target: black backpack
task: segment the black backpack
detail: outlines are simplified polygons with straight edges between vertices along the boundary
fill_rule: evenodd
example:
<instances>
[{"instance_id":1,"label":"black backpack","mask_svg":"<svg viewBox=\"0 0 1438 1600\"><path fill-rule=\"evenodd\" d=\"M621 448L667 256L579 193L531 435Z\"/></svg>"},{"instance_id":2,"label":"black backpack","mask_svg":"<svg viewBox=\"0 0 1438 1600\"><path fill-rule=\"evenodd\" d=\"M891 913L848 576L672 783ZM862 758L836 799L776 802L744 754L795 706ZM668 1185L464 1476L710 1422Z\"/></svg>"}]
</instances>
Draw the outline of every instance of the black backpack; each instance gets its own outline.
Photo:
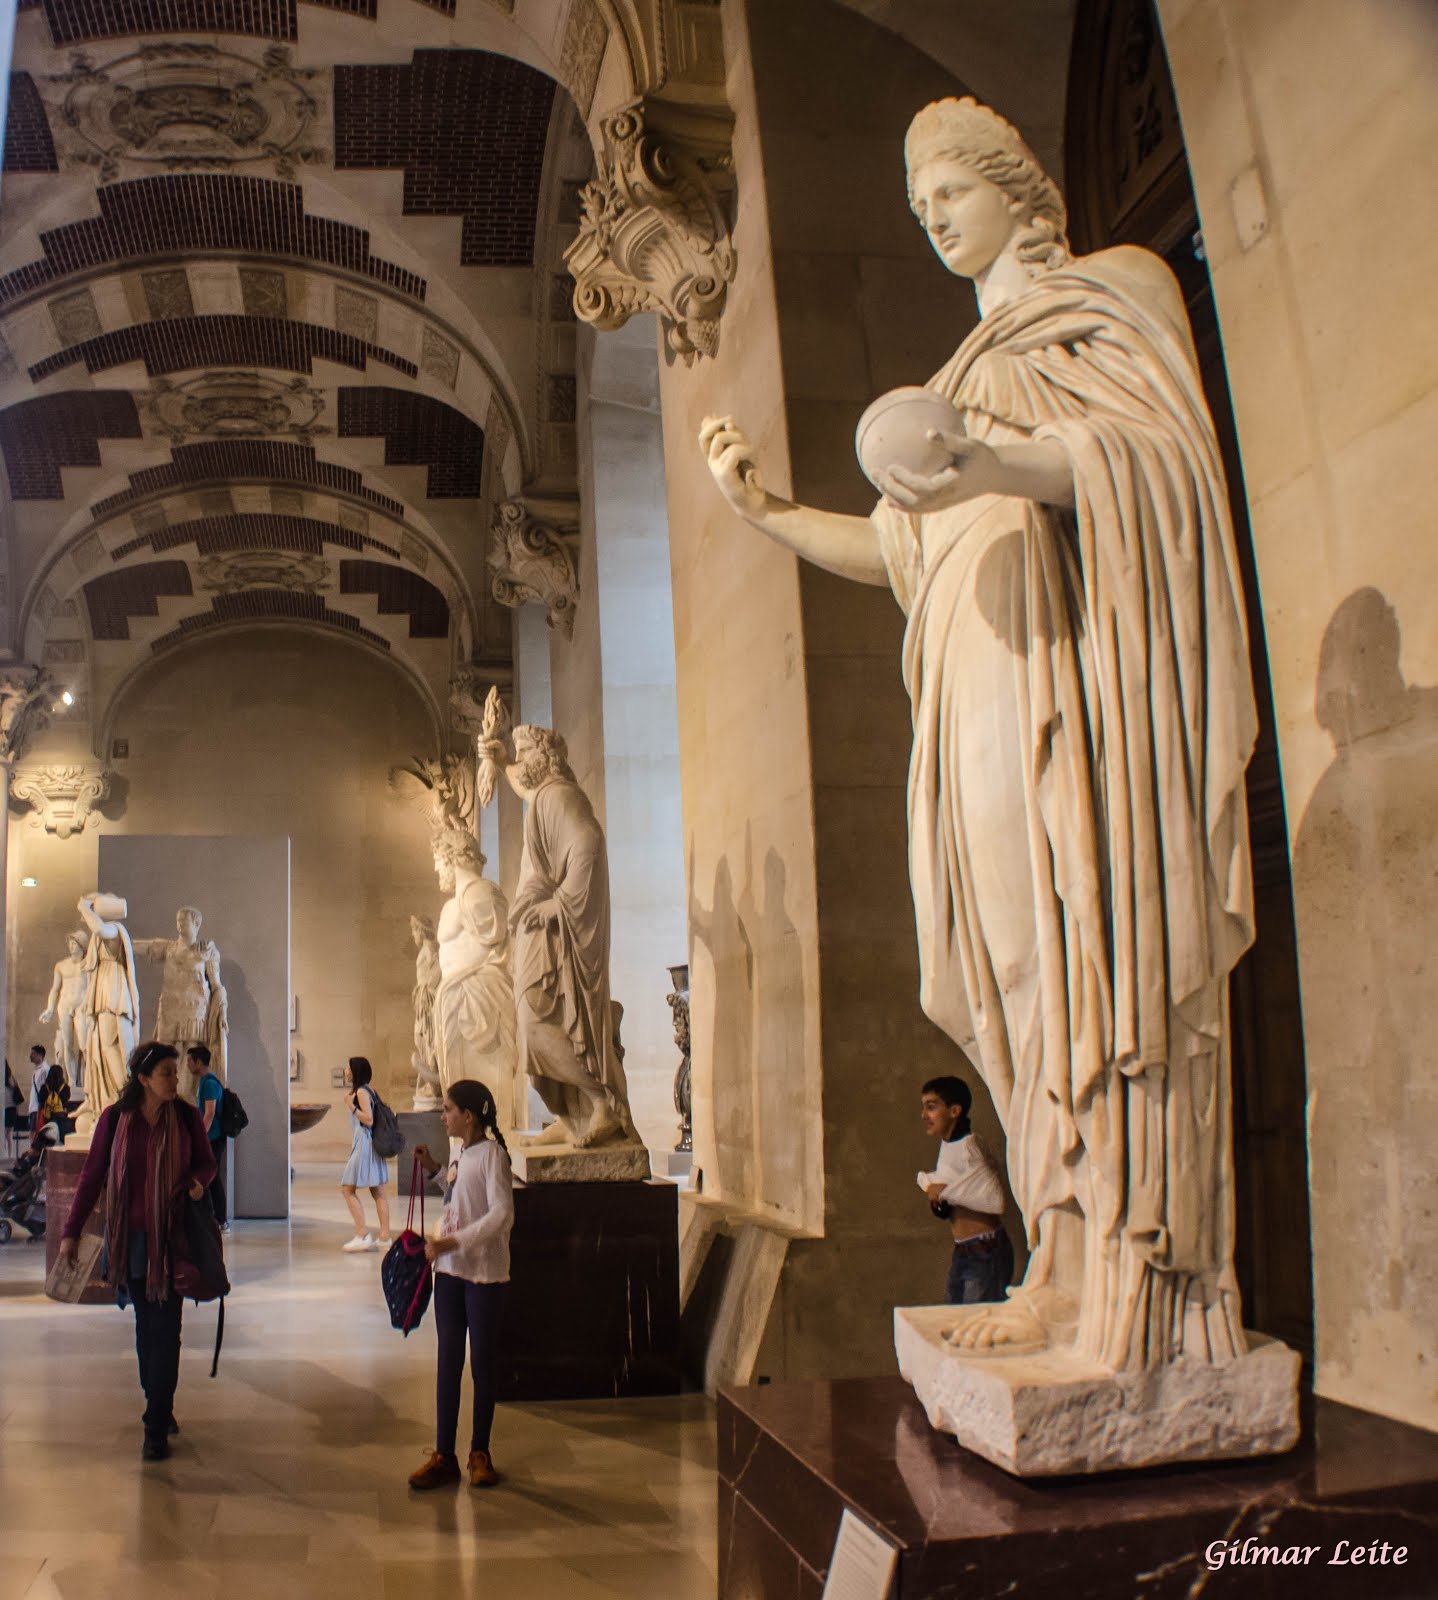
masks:
<instances>
[{"instance_id":1,"label":"black backpack","mask_svg":"<svg viewBox=\"0 0 1438 1600\"><path fill-rule=\"evenodd\" d=\"M181 1299L188 1298L198 1303L219 1300L219 1309L216 1336L210 1376L216 1376L224 1329L224 1301L231 1289L226 1270L221 1235L207 1195L197 1202L185 1193L178 1201L181 1211L180 1221L185 1238L186 1258L176 1256L173 1273L174 1290Z\"/></svg>"},{"instance_id":2,"label":"black backpack","mask_svg":"<svg viewBox=\"0 0 1438 1600\"><path fill-rule=\"evenodd\" d=\"M234 1139L248 1127L249 1119L239 1096L230 1087L224 1087L219 1112L221 1133L227 1139Z\"/></svg>"},{"instance_id":3,"label":"black backpack","mask_svg":"<svg viewBox=\"0 0 1438 1600\"><path fill-rule=\"evenodd\" d=\"M405 1140L394 1111L389 1108L370 1084L365 1086L372 1098L372 1147L375 1155L382 1159L390 1159L398 1156L404 1147Z\"/></svg>"}]
</instances>

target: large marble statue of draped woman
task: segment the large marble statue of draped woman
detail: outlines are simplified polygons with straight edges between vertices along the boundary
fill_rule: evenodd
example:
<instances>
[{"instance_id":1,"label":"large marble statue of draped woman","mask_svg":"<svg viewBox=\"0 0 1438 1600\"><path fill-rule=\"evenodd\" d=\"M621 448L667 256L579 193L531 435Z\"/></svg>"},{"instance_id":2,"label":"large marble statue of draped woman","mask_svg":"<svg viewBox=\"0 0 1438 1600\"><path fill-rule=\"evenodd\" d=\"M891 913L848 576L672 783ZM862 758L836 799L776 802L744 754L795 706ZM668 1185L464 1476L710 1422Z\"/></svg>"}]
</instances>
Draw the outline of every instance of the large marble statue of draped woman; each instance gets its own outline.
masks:
<instances>
[{"instance_id":1,"label":"large marble statue of draped woman","mask_svg":"<svg viewBox=\"0 0 1438 1600\"><path fill-rule=\"evenodd\" d=\"M885 496L868 520L798 507L765 492L750 441L730 417L706 420L700 442L728 503L760 530L834 573L891 589L908 616L903 662L914 722L909 788L910 858L925 1011L979 1066L1006 1129L1009 1173L1032 1251L1025 1280L1008 1301L967 1311L951 1338L973 1352L1025 1351L1060 1343L1113 1372L1150 1370L1183 1356L1224 1364L1245 1351L1233 1264L1232 1166L1227 1053L1226 978L1253 936L1244 777L1256 730L1241 586L1220 463L1177 283L1157 256L1130 247L1071 257L1062 198L1014 129L986 107L950 99L920 113L905 142L911 205L945 267L975 284L981 322L928 386L954 403L954 425L933 435L949 462L930 477L895 465L875 478Z\"/></svg>"},{"instance_id":2,"label":"large marble statue of draped woman","mask_svg":"<svg viewBox=\"0 0 1438 1600\"><path fill-rule=\"evenodd\" d=\"M461 1078L476 1078L494 1094L501 1129L514 1127L519 1058L507 904L500 886L483 876L484 858L477 839L462 826L450 825L437 832L433 841L434 860L441 888L451 896L442 907L436 928L439 979L433 997L432 1028L436 1066L444 1089Z\"/></svg>"}]
</instances>

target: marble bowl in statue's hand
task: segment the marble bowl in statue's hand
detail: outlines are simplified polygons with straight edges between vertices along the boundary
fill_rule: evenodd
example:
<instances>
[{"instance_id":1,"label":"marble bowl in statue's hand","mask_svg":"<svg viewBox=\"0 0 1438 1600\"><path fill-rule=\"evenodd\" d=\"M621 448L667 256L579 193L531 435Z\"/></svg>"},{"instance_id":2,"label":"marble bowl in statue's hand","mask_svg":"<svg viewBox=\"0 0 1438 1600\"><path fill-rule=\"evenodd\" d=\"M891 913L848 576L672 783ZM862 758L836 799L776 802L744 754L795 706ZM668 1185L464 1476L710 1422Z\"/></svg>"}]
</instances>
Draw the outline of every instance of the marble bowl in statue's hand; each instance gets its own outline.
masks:
<instances>
[{"instance_id":1,"label":"marble bowl in statue's hand","mask_svg":"<svg viewBox=\"0 0 1438 1600\"><path fill-rule=\"evenodd\" d=\"M877 398L863 414L856 429L855 446L860 465L869 481L882 491L880 475L897 466L926 477L933 477L951 464L951 453L943 443L930 437L932 431L962 433L962 415L948 399L930 388L908 386L895 389Z\"/></svg>"}]
</instances>

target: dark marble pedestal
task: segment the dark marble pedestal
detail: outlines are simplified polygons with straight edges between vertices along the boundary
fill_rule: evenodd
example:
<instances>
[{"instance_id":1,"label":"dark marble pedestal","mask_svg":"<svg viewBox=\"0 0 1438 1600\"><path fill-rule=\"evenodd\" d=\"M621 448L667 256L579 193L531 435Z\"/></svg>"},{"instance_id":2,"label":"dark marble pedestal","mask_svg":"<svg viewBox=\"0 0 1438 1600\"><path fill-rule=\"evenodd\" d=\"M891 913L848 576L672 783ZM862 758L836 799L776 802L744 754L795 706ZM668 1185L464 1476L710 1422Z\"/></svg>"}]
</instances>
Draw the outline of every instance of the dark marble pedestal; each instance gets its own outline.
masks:
<instances>
[{"instance_id":1,"label":"dark marble pedestal","mask_svg":"<svg viewBox=\"0 0 1438 1600\"><path fill-rule=\"evenodd\" d=\"M398 1157L392 1159L397 1172L398 1194L408 1198L414 1169L413 1154L416 1146L423 1143L441 1164L440 1172L426 1186L426 1197L442 1194L446 1157L449 1147L449 1140L444 1128L442 1114L439 1110L409 1111L395 1113L406 1142Z\"/></svg>"},{"instance_id":2,"label":"dark marble pedestal","mask_svg":"<svg viewBox=\"0 0 1438 1600\"><path fill-rule=\"evenodd\" d=\"M652 1182L549 1183L515 1187L515 1224L511 1239L511 1283L502 1356L500 1399L525 1401L672 1394L680 1391L677 1190L673 1184Z\"/></svg>"},{"instance_id":3,"label":"dark marble pedestal","mask_svg":"<svg viewBox=\"0 0 1438 1600\"><path fill-rule=\"evenodd\" d=\"M45 1247L47 1276L57 1260L62 1231L70 1210L88 1152L86 1148L63 1147L50 1150L45 1159L46 1214ZM80 1303L115 1305L115 1290L97 1277L85 1289ZM86 1227L86 1232L102 1234L105 1203L103 1193Z\"/></svg>"},{"instance_id":4,"label":"dark marble pedestal","mask_svg":"<svg viewBox=\"0 0 1438 1600\"><path fill-rule=\"evenodd\" d=\"M1170 1468L1092 1478L1024 1482L1008 1476L932 1429L908 1385L895 1377L724 1390L718 1399L720 1600L819 1600L844 1508L859 1516L900 1551L892 1600L1161 1600L1342 1597L1346 1600L1424 1600L1438 1593L1438 1436L1322 1399L1305 1410L1302 1441L1292 1453L1259 1461ZM1261 1558L1294 1548L1299 1552L1288 1565Z\"/></svg>"}]
</instances>

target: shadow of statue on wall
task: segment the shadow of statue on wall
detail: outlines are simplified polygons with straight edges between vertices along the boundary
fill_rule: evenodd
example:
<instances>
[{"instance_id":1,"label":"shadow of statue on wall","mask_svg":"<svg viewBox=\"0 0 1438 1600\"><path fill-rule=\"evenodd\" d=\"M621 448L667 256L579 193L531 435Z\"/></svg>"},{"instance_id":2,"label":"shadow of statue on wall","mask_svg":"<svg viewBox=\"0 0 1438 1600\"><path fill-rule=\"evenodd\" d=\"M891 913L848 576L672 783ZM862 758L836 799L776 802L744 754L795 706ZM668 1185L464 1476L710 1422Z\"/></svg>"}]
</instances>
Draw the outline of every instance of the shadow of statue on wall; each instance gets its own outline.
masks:
<instances>
[{"instance_id":1,"label":"shadow of statue on wall","mask_svg":"<svg viewBox=\"0 0 1438 1600\"><path fill-rule=\"evenodd\" d=\"M781 853L771 845L764 857L762 906L741 899L740 914L755 931L760 957L757 965L755 999L756 1123L760 1201L800 1221L805 1182L804 1160L810 1137L804 1111L805 1045L805 1006L802 951L797 929L786 908L787 868ZM750 840L746 829L746 885Z\"/></svg>"},{"instance_id":2,"label":"shadow of statue on wall","mask_svg":"<svg viewBox=\"0 0 1438 1600\"><path fill-rule=\"evenodd\" d=\"M1311 1185L1316 1200L1329 1195L1329 1226L1364 1218L1365 1248L1344 1255L1342 1271L1358 1277L1341 1299L1379 1312L1426 1303L1410 1277L1423 1252L1401 1246L1420 1215L1438 1211L1438 1187L1427 1149L1433 1117L1414 1115L1418 1096L1431 1093L1432 952L1438 948L1438 853L1433 838L1438 814L1438 688L1410 686L1402 675L1399 619L1385 595L1370 586L1351 593L1333 614L1321 645L1314 714L1333 742L1334 754L1305 808L1292 854L1295 909L1300 943L1310 1096ZM1438 1278L1430 1252L1418 1270Z\"/></svg>"},{"instance_id":3,"label":"shadow of statue on wall","mask_svg":"<svg viewBox=\"0 0 1438 1600\"><path fill-rule=\"evenodd\" d=\"M226 990L229 1028L227 1042L227 1083L243 1100L250 1123L241 1138L235 1141L233 1203L236 1215L246 1215L240 1208L249 1203L245 1179L245 1141L287 1137L289 1121L288 1094L288 1071L278 1075L266 1049L258 1006L241 963L227 955L222 962L222 977ZM282 1087L286 1102L279 1103Z\"/></svg>"},{"instance_id":4,"label":"shadow of statue on wall","mask_svg":"<svg viewBox=\"0 0 1438 1600\"><path fill-rule=\"evenodd\" d=\"M695 890L693 841L691 837L688 864L688 918L691 940L704 946L713 968L713 1013L711 1039L707 1057L694 1053L696 1102L707 1088L713 1127L712 1158L719 1170L710 1174L711 1186L725 1197L743 1202L754 1197L754 1110L753 1053L755 1000L754 951L750 934L741 918L728 857L721 856L716 866L711 902L706 909ZM751 900L747 880L741 898Z\"/></svg>"}]
</instances>

